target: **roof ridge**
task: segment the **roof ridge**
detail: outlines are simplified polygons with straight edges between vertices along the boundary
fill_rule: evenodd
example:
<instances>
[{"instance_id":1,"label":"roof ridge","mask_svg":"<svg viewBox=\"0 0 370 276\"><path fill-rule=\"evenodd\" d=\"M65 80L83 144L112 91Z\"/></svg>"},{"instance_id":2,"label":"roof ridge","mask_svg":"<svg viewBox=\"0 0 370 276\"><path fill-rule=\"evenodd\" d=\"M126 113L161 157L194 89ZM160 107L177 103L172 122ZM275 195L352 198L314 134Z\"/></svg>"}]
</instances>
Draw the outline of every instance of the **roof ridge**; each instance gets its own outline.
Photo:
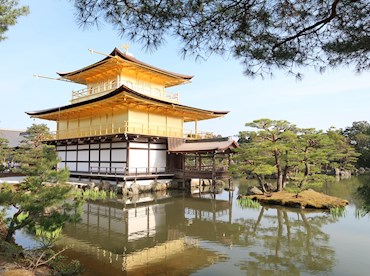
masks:
<instances>
[{"instance_id":1,"label":"roof ridge","mask_svg":"<svg viewBox=\"0 0 370 276\"><path fill-rule=\"evenodd\" d=\"M160 74L166 75L173 78L181 79L185 81L190 81L194 76L190 75L173 72L150 64L142 61L138 59L134 56L125 52L121 52L120 50L115 47L112 52L102 59L96 62L76 70L68 72L56 72L59 76L65 79L85 71L89 70L98 66L102 63L106 62L111 59L117 57L122 58L123 62L127 62L132 63L143 68L156 72Z\"/></svg>"},{"instance_id":2,"label":"roof ridge","mask_svg":"<svg viewBox=\"0 0 370 276\"><path fill-rule=\"evenodd\" d=\"M196 139L186 140L185 143L189 143L206 142L217 142L228 141L230 140L229 137L216 137L214 138L198 139Z\"/></svg>"}]
</instances>

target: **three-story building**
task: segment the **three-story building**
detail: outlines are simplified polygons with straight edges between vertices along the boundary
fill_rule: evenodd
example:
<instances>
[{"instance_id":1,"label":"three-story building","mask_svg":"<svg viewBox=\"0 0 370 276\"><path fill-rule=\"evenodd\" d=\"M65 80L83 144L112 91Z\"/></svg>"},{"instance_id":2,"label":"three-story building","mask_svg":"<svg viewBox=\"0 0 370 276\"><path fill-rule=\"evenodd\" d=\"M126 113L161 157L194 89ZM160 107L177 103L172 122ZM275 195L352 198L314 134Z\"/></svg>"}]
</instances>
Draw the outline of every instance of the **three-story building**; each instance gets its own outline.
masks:
<instances>
[{"instance_id":1,"label":"three-story building","mask_svg":"<svg viewBox=\"0 0 370 276\"><path fill-rule=\"evenodd\" d=\"M112 52L103 59L86 67L68 73L58 73L62 79L87 86L83 89L72 92L71 104L39 111L26 112L33 117L57 122L55 136L47 142L55 145L61 160L60 167L68 167L72 176L84 177L136 179L166 178L171 177L180 170L184 171L185 165L184 156L188 153L196 154L201 143L202 154L207 153L228 152L232 148L236 146L235 142L224 139L210 139L209 135L200 133L198 129L198 121L221 117L229 112L206 110L180 104L178 94L166 91L166 88L187 83L191 80L192 76L170 72L139 61L127 52L122 52L115 48ZM193 122L193 129L189 130L184 129L184 123ZM184 146L189 140L193 140L190 148Z\"/></svg>"}]
</instances>

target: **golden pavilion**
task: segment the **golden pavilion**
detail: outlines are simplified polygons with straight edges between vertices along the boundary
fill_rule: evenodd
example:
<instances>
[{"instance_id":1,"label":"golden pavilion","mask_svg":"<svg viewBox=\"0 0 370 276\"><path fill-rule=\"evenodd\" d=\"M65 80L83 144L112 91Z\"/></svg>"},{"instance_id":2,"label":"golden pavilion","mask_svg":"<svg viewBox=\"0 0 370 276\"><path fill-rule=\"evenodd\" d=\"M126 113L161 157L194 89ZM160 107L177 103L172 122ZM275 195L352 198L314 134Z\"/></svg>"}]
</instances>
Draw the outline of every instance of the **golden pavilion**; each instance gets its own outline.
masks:
<instances>
[{"instance_id":1,"label":"golden pavilion","mask_svg":"<svg viewBox=\"0 0 370 276\"><path fill-rule=\"evenodd\" d=\"M192 76L167 71L142 62L127 52L122 52L115 48L111 53L101 60L83 68L68 73L58 73L61 79L84 85L83 89L73 92L70 104L58 107L26 113L32 117L56 122L56 131L54 136L46 142L55 145L61 160L60 167L68 167L72 176L115 180L173 178L176 174L185 177L186 164L193 168L188 171L203 171L204 177L217 178L216 157L222 158L238 145L228 138L214 138L207 134L200 133L198 129L198 121L216 118L226 115L228 111L215 111L201 109L180 104L178 94L166 91L166 88L190 82ZM188 122L193 122L194 129L185 131L184 124ZM203 165L206 157L214 161ZM185 161L187 155L190 162Z\"/></svg>"}]
</instances>

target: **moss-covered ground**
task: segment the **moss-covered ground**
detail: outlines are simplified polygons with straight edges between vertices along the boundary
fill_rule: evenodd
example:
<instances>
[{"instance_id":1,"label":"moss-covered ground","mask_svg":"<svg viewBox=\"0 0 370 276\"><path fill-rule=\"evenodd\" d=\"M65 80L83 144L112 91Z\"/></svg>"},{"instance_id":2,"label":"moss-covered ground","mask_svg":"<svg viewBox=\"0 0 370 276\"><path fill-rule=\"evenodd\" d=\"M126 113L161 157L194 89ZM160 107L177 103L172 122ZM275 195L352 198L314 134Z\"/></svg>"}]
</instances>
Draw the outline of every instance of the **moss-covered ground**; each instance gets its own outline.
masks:
<instances>
[{"instance_id":1,"label":"moss-covered ground","mask_svg":"<svg viewBox=\"0 0 370 276\"><path fill-rule=\"evenodd\" d=\"M242 196L244 197L248 197L261 203L262 204L277 205L282 206L304 208L327 209L337 208L344 207L349 204L347 200L342 199L317 192L311 189L300 192L297 194L284 191L271 193L272 194Z\"/></svg>"}]
</instances>

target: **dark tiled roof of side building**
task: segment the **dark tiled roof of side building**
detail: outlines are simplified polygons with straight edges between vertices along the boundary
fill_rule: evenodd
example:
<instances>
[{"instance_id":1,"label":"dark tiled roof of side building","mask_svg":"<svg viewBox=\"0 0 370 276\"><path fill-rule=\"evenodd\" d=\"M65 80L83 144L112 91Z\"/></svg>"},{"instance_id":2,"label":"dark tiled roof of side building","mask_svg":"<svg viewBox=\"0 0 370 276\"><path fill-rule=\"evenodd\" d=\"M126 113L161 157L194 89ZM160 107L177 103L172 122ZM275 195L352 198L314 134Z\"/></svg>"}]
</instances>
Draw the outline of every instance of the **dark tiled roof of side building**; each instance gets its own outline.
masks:
<instances>
[{"instance_id":1,"label":"dark tiled roof of side building","mask_svg":"<svg viewBox=\"0 0 370 276\"><path fill-rule=\"evenodd\" d=\"M169 150L169 152L175 153L179 153L202 152L222 152L227 150L231 150L239 147L239 144L235 141L227 137L226 137L221 138L204 139L198 140L189 140L184 143L182 143L172 149Z\"/></svg>"},{"instance_id":2,"label":"dark tiled roof of side building","mask_svg":"<svg viewBox=\"0 0 370 276\"><path fill-rule=\"evenodd\" d=\"M8 146L12 148L18 147L21 141L25 139L25 137L24 137L27 133L23 130L14 130L4 129L0 129L0 138L4 138L8 140Z\"/></svg>"}]
</instances>

